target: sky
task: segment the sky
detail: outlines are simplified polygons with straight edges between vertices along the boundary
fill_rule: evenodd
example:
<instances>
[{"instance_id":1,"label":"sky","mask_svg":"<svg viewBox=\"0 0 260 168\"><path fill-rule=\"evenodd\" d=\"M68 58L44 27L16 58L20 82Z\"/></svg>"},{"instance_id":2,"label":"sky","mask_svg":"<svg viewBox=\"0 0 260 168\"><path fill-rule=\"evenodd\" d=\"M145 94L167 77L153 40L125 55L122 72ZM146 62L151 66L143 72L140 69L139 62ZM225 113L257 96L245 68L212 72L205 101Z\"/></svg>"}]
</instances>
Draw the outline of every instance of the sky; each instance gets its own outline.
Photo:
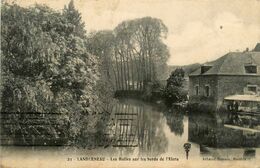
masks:
<instances>
[{"instance_id":1,"label":"sky","mask_svg":"<svg viewBox=\"0 0 260 168\"><path fill-rule=\"evenodd\" d=\"M87 32L96 31L106 29L114 29L121 21L149 16L161 19L168 28L169 32L167 38L163 40L169 48L170 53L170 57L167 63L170 65L185 65L195 63L202 63L214 60L229 52L236 51L244 51L246 48L253 49L257 42L260 42L260 0L74 0L75 7L81 12L83 21L85 22ZM16 0L16 2L22 6L30 6L36 3L41 4L45 4L57 10L61 10L64 6L68 4L70 0Z\"/></svg>"}]
</instances>

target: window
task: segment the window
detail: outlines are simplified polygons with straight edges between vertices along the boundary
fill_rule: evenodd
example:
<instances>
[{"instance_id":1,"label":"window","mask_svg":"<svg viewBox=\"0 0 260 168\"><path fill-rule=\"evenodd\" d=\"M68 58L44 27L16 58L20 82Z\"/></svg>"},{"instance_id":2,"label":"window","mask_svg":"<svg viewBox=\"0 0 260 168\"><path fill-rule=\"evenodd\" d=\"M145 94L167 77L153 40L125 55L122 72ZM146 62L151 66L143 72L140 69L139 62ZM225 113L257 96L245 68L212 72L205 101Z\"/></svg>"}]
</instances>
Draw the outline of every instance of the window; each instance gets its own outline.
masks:
<instances>
[{"instance_id":1,"label":"window","mask_svg":"<svg viewBox=\"0 0 260 168\"><path fill-rule=\"evenodd\" d=\"M205 87L205 96L208 97L210 96L210 88L207 84Z\"/></svg>"},{"instance_id":2,"label":"window","mask_svg":"<svg viewBox=\"0 0 260 168\"><path fill-rule=\"evenodd\" d=\"M199 93L199 86L197 84L195 87L195 95L197 95L198 97Z\"/></svg>"},{"instance_id":3,"label":"window","mask_svg":"<svg viewBox=\"0 0 260 168\"><path fill-rule=\"evenodd\" d=\"M257 72L257 66L255 65L245 65L245 72L251 74L256 74Z\"/></svg>"},{"instance_id":4,"label":"window","mask_svg":"<svg viewBox=\"0 0 260 168\"><path fill-rule=\"evenodd\" d=\"M257 85L247 85L247 90L250 92L257 93Z\"/></svg>"},{"instance_id":5,"label":"window","mask_svg":"<svg viewBox=\"0 0 260 168\"><path fill-rule=\"evenodd\" d=\"M213 67L210 65L202 65L201 68L201 72L202 74L206 72Z\"/></svg>"}]
</instances>

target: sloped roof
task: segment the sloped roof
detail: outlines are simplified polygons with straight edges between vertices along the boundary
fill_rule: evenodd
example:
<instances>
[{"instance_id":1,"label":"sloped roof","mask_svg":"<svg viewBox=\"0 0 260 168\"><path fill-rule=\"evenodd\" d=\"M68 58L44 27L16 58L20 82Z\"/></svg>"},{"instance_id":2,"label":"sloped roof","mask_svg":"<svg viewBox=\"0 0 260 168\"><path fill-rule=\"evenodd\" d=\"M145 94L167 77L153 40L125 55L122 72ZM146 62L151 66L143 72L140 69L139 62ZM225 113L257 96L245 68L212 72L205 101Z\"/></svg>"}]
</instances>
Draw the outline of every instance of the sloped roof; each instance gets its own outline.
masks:
<instances>
[{"instance_id":1,"label":"sloped roof","mask_svg":"<svg viewBox=\"0 0 260 168\"><path fill-rule=\"evenodd\" d=\"M207 71L205 73L201 73L201 68L199 68L192 73L191 72L190 76L205 75L246 75L244 66L247 64L251 64L259 66L258 67L257 75L260 75L260 52L256 52L252 51L253 52L231 52L225 55L214 61L206 63L206 65L212 65L212 68L211 68Z\"/></svg>"}]
</instances>

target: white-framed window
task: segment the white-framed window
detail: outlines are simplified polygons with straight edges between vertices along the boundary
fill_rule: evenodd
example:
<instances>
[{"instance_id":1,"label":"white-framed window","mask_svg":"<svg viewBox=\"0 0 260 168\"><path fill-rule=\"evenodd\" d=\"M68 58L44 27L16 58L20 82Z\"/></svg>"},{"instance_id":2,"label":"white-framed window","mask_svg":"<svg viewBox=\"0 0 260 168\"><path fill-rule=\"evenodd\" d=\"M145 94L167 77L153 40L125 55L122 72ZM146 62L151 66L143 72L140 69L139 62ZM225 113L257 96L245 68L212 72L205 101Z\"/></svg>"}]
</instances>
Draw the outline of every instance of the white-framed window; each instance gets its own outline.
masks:
<instances>
[{"instance_id":1,"label":"white-framed window","mask_svg":"<svg viewBox=\"0 0 260 168\"><path fill-rule=\"evenodd\" d=\"M205 96L208 97L210 96L210 86L209 85L205 85L204 89L205 91Z\"/></svg>"},{"instance_id":2,"label":"white-framed window","mask_svg":"<svg viewBox=\"0 0 260 168\"><path fill-rule=\"evenodd\" d=\"M247 85L247 91L250 92L257 94L255 93L257 93L258 85Z\"/></svg>"},{"instance_id":3,"label":"white-framed window","mask_svg":"<svg viewBox=\"0 0 260 168\"><path fill-rule=\"evenodd\" d=\"M198 96L199 94L199 85L195 85L195 95Z\"/></svg>"}]
</instances>

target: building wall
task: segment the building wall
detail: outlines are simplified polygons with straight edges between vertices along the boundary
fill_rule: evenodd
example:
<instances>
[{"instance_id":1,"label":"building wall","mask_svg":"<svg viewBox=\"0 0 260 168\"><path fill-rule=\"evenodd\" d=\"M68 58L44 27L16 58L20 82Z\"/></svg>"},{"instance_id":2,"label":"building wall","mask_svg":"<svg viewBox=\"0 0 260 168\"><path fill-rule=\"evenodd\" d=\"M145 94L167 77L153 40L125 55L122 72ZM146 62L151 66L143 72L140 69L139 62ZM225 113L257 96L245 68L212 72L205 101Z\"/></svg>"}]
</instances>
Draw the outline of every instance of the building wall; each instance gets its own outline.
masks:
<instances>
[{"instance_id":1,"label":"building wall","mask_svg":"<svg viewBox=\"0 0 260 168\"><path fill-rule=\"evenodd\" d=\"M219 107L222 105L223 101L223 99L227 96L237 94L244 94L244 91L248 90L247 89L247 85L258 85L258 93L260 93L260 77L258 76L244 76L240 75L242 76L218 76L218 94L217 107Z\"/></svg>"},{"instance_id":2,"label":"building wall","mask_svg":"<svg viewBox=\"0 0 260 168\"><path fill-rule=\"evenodd\" d=\"M244 94L247 88L247 85L257 85L258 87L258 93L260 93L260 77L258 76L243 76L235 75L237 76L227 75L212 75L206 76L190 76L189 81L189 103L191 104L198 103L202 104L206 104L210 106L215 110L220 107L223 103L224 98L227 96L237 94ZM210 86L210 96L206 98L205 94L204 89L206 85ZM199 87L199 95L196 95L195 86L198 85Z\"/></svg>"},{"instance_id":3,"label":"building wall","mask_svg":"<svg viewBox=\"0 0 260 168\"><path fill-rule=\"evenodd\" d=\"M189 103L193 104L194 103L204 103L214 107L216 106L218 90L217 85L218 81L217 80L217 76L190 76L189 81ZM205 87L206 85L210 87L209 92L210 93L209 97L207 97L205 91ZM196 91L195 87L198 86L199 86L199 95L196 95Z\"/></svg>"}]
</instances>

